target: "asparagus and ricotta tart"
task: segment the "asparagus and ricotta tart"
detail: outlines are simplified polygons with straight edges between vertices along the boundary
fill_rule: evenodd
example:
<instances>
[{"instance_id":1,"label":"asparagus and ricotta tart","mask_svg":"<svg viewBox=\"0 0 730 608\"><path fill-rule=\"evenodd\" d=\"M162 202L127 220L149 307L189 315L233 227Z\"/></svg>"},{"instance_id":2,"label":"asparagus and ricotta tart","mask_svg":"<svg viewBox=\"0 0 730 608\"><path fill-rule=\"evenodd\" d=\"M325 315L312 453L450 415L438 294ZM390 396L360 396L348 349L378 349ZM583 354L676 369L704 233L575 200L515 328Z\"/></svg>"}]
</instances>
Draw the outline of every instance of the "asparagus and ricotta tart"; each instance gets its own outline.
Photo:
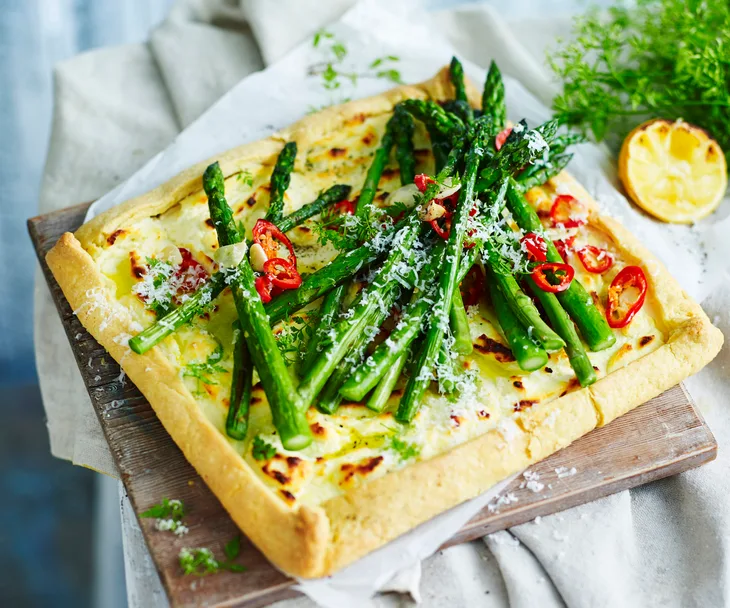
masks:
<instances>
[{"instance_id":1,"label":"asparagus and ricotta tart","mask_svg":"<svg viewBox=\"0 0 730 608\"><path fill-rule=\"evenodd\" d=\"M244 532L282 570L305 578L329 574L443 511L478 494L676 384L714 358L723 338L664 268L624 227L601 213L589 194L564 171L578 137L559 131L556 121L507 123L503 81L496 65L491 65L482 92L474 89L456 58L431 80L317 112L264 140L243 145L193 167L157 189L98 216L72 234L65 234L47 256L48 263L79 319L119 363L149 401L165 428Z\"/></svg>"}]
</instances>

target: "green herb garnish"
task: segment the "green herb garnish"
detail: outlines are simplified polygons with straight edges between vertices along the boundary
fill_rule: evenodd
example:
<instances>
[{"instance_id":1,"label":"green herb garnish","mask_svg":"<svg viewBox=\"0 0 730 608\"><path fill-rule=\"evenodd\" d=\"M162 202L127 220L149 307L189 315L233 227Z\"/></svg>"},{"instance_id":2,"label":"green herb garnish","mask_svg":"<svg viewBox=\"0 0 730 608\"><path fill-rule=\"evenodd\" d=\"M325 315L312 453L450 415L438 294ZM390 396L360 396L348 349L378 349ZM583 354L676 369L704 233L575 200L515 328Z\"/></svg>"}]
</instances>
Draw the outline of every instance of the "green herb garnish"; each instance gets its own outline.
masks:
<instances>
[{"instance_id":1,"label":"green herb garnish","mask_svg":"<svg viewBox=\"0 0 730 608\"><path fill-rule=\"evenodd\" d=\"M335 39L334 34L325 30L319 30L313 35L313 48L325 48L324 41L328 41L329 45L326 49L327 56L325 60L309 68L309 75L320 75L322 79L322 85L325 89L330 91L340 88L343 79L348 79L354 87L360 77L386 79L396 83L402 83L401 73L396 69L392 68L376 70L388 62L396 62L400 59L394 55L389 55L377 58L371 62L367 71L361 72L349 70L342 70L340 66L348 54L348 49L342 41Z\"/></svg>"},{"instance_id":2,"label":"green herb garnish","mask_svg":"<svg viewBox=\"0 0 730 608\"><path fill-rule=\"evenodd\" d=\"M553 101L560 120L590 130L599 141L610 131L624 133L644 119L657 116L667 119L682 119L706 129L726 151L730 150L730 6L726 0L638 0L636 8L613 7L606 13L595 11L576 19L574 26L574 42L567 43L549 57L553 70L563 82L563 92Z\"/></svg>"},{"instance_id":3,"label":"green herb garnish","mask_svg":"<svg viewBox=\"0 0 730 608\"><path fill-rule=\"evenodd\" d=\"M226 561L220 561L216 559L210 549L206 548L185 548L180 551L179 556L179 563L185 575L190 575L203 576L217 573L223 570L227 570L233 572L242 572L246 570L244 566L231 562L240 554L240 538L238 536L225 545Z\"/></svg>"},{"instance_id":4,"label":"green herb garnish","mask_svg":"<svg viewBox=\"0 0 730 608\"><path fill-rule=\"evenodd\" d=\"M252 446L252 455L255 460L268 460L272 458L276 455L276 448L267 442L259 436L257 436L253 439Z\"/></svg>"},{"instance_id":5,"label":"green herb garnish","mask_svg":"<svg viewBox=\"0 0 730 608\"><path fill-rule=\"evenodd\" d=\"M168 518L176 520L180 520L184 515L184 506L181 500L163 498L161 503L153 506L149 509L141 513L139 517L148 518Z\"/></svg>"},{"instance_id":6,"label":"green herb garnish","mask_svg":"<svg viewBox=\"0 0 730 608\"><path fill-rule=\"evenodd\" d=\"M237 176L237 180L243 184L249 187L253 186L254 180L253 174L247 170L242 170Z\"/></svg>"},{"instance_id":7,"label":"green herb garnish","mask_svg":"<svg viewBox=\"0 0 730 608\"><path fill-rule=\"evenodd\" d=\"M222 373L226 371L219 363L223 355L223 348L221 344L218 344L213 352L207 358L205 362L193 362L186 364L183 373L183 377L193 377L197 379L198 385L197 392L200 393L200 383L211 385L215 385L219 383L211 378L211 374L218 373Z\"/></svg>"},{"instance_id":8,"label":"green herb garnish","mask_svg":"<svg viewBox=\"0 0 730 608\"><path fill-rule=\"evenodd\" d=\"M420 454L420 447L416 444L407 442L397 437L393 437L389 446L393 451L397 452L403 461L418 457Z\"/></svg>"}]
</instances>

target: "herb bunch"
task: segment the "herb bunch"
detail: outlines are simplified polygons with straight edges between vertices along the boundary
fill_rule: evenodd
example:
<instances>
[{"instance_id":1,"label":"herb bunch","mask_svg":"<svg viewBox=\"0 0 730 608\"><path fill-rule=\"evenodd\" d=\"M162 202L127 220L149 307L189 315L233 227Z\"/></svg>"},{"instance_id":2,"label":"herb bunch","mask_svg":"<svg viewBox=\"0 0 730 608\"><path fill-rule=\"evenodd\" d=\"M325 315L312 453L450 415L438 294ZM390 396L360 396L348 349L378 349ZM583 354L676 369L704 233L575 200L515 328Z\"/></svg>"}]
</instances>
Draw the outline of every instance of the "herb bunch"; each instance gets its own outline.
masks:
<instances>
[{"instance_id":1,"label":"herb bunch","mask_svg":"<svg viewBox=\"0 0 730 608\"><path fill-rule=\"evenodd\" d=\"M682 119L706 129L726 151L730 150L730 4L725 0L638 0L636 8L612 7L607 14L594 10L574 22L574 41L564 44L548 58L553 70L563 83L563 92L554 99L554 107L561 121L591 131L599 141L611 130L622 134L646 118Z\"/></svg>"}]
</instances>

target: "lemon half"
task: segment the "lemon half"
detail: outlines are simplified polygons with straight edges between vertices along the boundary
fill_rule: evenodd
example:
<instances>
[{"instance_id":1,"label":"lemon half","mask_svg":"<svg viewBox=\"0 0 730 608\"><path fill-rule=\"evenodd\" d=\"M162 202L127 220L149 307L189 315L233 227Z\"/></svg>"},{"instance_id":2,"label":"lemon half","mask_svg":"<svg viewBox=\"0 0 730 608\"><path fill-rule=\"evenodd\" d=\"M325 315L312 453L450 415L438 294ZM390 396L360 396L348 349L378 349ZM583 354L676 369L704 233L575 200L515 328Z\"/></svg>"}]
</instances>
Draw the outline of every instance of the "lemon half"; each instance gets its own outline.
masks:
<instances>
[{"instance_id":1,"label":"lemon half","mask_svg":"<svg viewBox=\"0 0 730 608\"><path fill-rule=\"evenodd\" d=\"M647 212L663 221L677 223L692 223L712 213L719 205L727 188L727 171L726 160L720 146L702 129L682 121L671 122L663 119L654 119L635 128L624 140L619 157L619 176L626 190L635 203Z\"/></svg>"}]
</instances>

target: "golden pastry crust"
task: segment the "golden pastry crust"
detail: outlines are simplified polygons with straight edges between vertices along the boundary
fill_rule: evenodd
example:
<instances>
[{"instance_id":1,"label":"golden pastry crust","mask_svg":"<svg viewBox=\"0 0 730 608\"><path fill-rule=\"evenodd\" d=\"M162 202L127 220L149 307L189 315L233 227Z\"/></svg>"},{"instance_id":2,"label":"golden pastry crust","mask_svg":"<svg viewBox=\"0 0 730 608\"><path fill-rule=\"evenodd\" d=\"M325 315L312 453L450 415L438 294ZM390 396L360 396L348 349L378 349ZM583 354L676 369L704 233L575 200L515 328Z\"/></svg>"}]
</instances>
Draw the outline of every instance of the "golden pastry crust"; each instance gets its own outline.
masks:
<instances>
[{"instance_id":1,"label":"golden pastry crust","mask_svg":"<svg viewBox=\"0 0 730 608\"><path fill-rule=\"evenodd\" d=\"M589 194L566 173L554 178L553 183L569 190L589 208L589 222L610 236L625 257L645 266L658 316L656 320L667 337L665 345L605 377L593 385L520 412L487 433L431 459L422 461L372 480L314 507L301 505L288 506L268 488L204 415L171 363L156 348L143 355L134 354L117 340L121 333L134 333L132 316L113 296L111 281L101 273L88 251L101 246L120 226L166 211L190 194L201 191L201 175L209 160L193 167L153 191L105 212L73 233L64 234L46 259L65 295L84 326L106 348L149 401L163 425L242 530L278 568L299 577L319 577L334 572L434 516L485 491L500 480L531 465L678 383L710 361L719 350L724 337L663 267L623 226L601 215ZM382 95L337 106L308 117L262 141L245 145L216 157L226 177L234 174L252 160L271 165L285 142L294 140L303 148L361 114L388 113L398 101L407 98L447 99L454 96L446 67L431 80L419 85L398 87ZM479 106L479 92L468 82L468 94L473 105Z\"/></svg>"}]
</instances>

